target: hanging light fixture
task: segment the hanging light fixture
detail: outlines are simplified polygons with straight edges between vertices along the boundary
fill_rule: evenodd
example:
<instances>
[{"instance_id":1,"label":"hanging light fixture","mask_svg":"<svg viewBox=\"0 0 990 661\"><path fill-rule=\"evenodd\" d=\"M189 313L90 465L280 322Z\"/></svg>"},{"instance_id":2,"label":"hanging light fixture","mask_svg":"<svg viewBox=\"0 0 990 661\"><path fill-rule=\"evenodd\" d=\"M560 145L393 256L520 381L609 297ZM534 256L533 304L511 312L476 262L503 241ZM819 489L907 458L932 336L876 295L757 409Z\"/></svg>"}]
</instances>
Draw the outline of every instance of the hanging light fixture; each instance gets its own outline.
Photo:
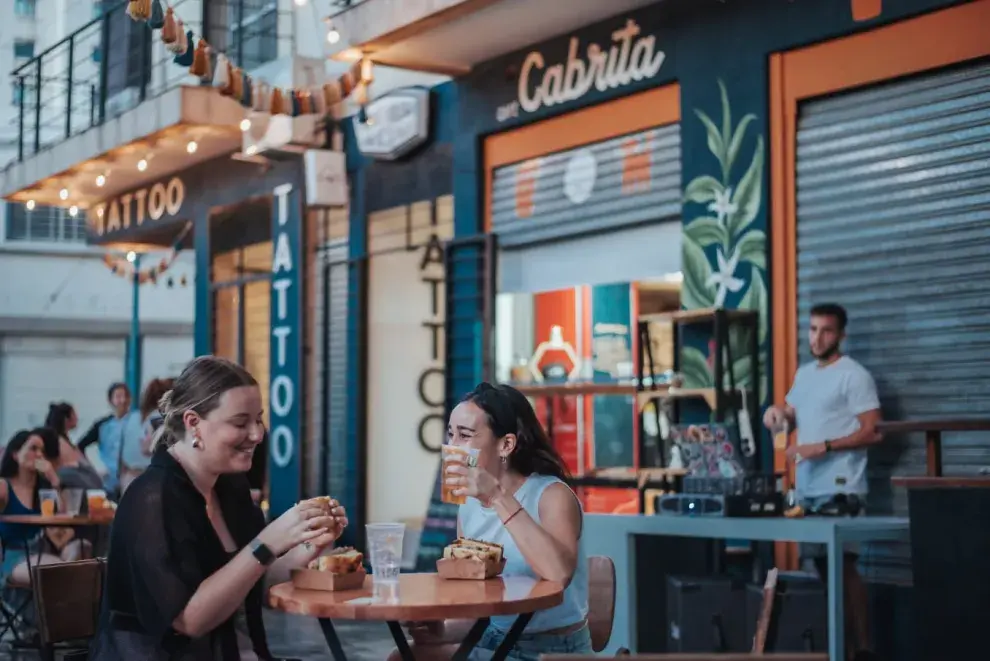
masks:
<instances>
[{"instance_id":1,"label":"hanging light fixture","mask_svg":"<svg viewBox=\"0 0 990 661\"><path fill-rule=\"evenodd\" d=\"M79 211L77 206L76 205L72 205L69 209L68 214L69 212L69 216L73 218L77 217Z\"/></svg>"},{"instance_id":2,"label":"hanging light fixture","mask_svg":"<svg viewBox=\"0 0 990 661\"><path fill-rule=\"evenodd\" d=\"M186 149L187 153L192 154L196 152L198 148L198 143L193 140L187 143Z\"/></svg>"},{"instance_id":3,"label":"hanging light fixture","mask_svg":"<svg viewBox=\"0 0 990 661\"><path fill-rule=\"evenodd\" d=\"M29 200L28 200L26 204L26 208L29 212L34 210L36 205L35 200L31 199Z\"/></svg>"},{"instance_id":4,"label":"hanging light fixture","mask_svg":"<svg viewBox=\"0 0 990 661\"><path fill-rule=\"evenodd\" d=\"M242 132L247 132L251 127L251 120L248 118L243 118L240 123L240 128Z\"/></svg>"},{"instance_id":5,"label":"hanging light fixture","mask_svg":"<svg viewBox=\"0 0 990 661\"><path fill-rule=\"evenodd\" d=\"M106 183L106 178L105 174L100 173L96 178L95 182L97 187L103 187Z\"/></svg>"},{"instance_id":6,"label":"hanging light fixture","mask_svg":"<svg viewBox=\"0 0 990 661\"><path fill-rule=\"evenodd\" d=\"M67 188L62 188L59 193L59 196L62 201L67 200L69 196L69 192Z\"/></svg>"}]
</instances>

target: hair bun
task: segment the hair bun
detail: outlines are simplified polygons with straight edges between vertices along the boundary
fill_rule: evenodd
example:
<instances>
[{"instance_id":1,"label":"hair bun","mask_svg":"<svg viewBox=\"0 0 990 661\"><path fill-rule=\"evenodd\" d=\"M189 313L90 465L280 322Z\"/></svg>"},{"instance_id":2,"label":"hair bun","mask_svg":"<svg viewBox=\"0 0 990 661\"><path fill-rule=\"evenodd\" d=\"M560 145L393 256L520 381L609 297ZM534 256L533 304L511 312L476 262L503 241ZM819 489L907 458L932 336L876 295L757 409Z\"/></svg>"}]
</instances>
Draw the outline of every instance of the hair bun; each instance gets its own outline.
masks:
<instances>
[{"instance_id":1,"label":"hair bun","mask_svg":"<svg viewBox=\"0 0 990 661\"><path fill-rule=\"evenodd\" d=\"M174 390L170 389L162 395L158 402L158 412L164 417L168 415L171 409Z\"/></svg>"}]
</instances>

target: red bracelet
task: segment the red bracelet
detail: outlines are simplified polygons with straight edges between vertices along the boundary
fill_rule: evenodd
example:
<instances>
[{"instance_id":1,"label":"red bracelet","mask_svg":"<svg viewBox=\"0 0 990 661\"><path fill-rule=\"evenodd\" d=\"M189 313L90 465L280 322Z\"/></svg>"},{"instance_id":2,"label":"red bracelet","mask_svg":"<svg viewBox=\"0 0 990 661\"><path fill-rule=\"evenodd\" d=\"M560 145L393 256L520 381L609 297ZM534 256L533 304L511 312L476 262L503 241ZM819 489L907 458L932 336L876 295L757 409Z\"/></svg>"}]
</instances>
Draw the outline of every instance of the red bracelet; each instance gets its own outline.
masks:
<instances>
[{"instance_id":1,"label":"red bracelet","mask_svg":"<svg viewBox=\"0 0 990 661\"><path fill-rule=\"evenodd\" d=\"M517 515L525 508L521 504L520 507L515 510L509 517L502 521L504 527Z\"/></svg>"}]
</instances>

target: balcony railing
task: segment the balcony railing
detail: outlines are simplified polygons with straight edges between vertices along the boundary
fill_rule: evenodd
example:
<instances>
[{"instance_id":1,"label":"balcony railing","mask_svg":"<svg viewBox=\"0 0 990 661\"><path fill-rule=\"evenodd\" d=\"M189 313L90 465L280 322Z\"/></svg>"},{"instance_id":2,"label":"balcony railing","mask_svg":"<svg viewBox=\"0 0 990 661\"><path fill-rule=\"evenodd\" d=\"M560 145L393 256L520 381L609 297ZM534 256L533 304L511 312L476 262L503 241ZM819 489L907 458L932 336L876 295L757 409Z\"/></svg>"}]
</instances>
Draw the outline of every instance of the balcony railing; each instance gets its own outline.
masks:
<instances>
[{"instance_id":1,"label":"balcony railing","mask_svg":"<svg viewBox=\"0 0 990 661\"><path fill-rule=\"evenodd\" d=\"M178 86L201 84L200 80L189 75L187 68L176 64L160 39L160 32L151 30L146 23L133 21L126 14L127 1L103 0L103 13L12 72L17 109L17 157L19 161L115 117ZM170 4L187 29L194 33L194 44L204 34L214 53L226 53L237 66L249 71L261 65L294 52L295 44L293 15L291 11L279 11L279 0L173 0Z\"/></svg>"}]
</instances>

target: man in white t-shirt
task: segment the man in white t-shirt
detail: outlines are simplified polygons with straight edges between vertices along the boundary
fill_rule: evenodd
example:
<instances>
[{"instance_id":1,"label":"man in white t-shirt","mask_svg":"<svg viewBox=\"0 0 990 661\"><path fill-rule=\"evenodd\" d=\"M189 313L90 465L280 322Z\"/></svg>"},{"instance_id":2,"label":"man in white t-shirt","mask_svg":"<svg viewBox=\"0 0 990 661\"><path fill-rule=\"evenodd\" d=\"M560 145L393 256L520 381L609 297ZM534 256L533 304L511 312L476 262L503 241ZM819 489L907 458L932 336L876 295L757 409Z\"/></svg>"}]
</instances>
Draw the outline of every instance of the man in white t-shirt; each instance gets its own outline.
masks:
<instances>
[{"instance_id":1,"label":"man in white t-shirt","mask_svg":"<svg viewBox=\"0 0 990 661\"><path fill-rule=\"evenodd\" d=\"M821 304L811 309L808 345L815 360L800 366L783 407L769 407L764 417L764 424L773 431L786 423L797 432L797 444L787 448L787 458L796 462L796 490L799 502L807 513L835 510L838 503L850 506L854 515L867 494L867 448L882 439L876 428L881 419L880 406L873 377L862 365L840 352L847 322L846 310L837 304ZM847 630L856 636L847 636L847 642L858 644L851 650L865 650L870 648L866 607L867 593L856 566L857 557L854 551L847 550L844 565L844 583ZM802 545L802 556L813 558L820 574L825 577L824 549L819 545ZM866 653L861 656L849 654L850 658L869 658Z\"/></svg>"}]
</instances>

